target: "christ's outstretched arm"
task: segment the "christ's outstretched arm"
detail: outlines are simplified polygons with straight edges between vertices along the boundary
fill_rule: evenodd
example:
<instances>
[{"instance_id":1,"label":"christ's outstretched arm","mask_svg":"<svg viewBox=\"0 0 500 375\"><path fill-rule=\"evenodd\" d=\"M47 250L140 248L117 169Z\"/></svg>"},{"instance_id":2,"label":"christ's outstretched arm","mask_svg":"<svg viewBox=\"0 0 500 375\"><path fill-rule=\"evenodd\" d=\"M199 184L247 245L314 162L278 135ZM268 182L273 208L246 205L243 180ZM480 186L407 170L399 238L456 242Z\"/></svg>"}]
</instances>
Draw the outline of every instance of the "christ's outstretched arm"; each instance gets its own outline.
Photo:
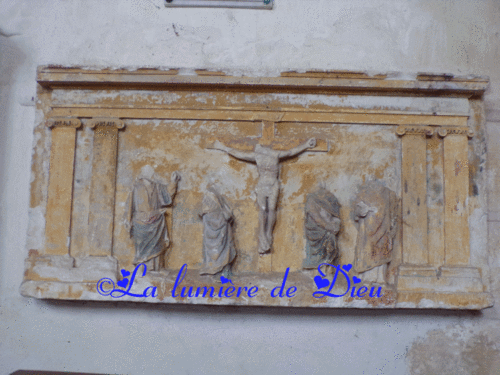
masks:
<instances>
[{"instance_id":1,"label":"christ's outstretched arm","mask_svg":"<svg viewBox=\"0 0 500 375\"><path fill-rule=\"evenodd\" d=\"M236 150L226 146L219 141L215 141L212 147L209 148L220 150L225 152L238 159L244 160L245 161L256 162L255 157L255 153L253 152L248 152Z\"/></svg>"},{"instance_id":2,"label":"christ's outstretched arm","mask_svg":"<svg viewBox=\"0 0 500 375\"><path fill-rule=\"evenodd\" d=\"M313 148L316 146L316 138L312 138L307 141L301 145L298 146L287 151L280 151L279 153L279 157L280 159L285 158L292 157L303 152L308 149Z\"/></svg>"}]
</instances>

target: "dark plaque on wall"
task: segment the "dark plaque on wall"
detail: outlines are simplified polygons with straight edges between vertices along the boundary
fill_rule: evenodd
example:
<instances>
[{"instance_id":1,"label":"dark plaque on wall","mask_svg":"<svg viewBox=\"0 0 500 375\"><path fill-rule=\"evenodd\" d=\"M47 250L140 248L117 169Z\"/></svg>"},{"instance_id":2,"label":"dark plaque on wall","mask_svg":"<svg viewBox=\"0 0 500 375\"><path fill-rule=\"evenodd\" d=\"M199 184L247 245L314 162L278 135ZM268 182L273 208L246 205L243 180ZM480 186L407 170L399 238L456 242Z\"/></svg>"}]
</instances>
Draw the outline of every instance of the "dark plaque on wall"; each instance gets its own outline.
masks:
<instances>
[{"instance_id":1,"label":"dark plaque on wall","mask_svg":"<svg viewBox=\"0 0 500 375\"><path fill-rule=\"evenodd\" d=\"M199 7L222 8L234 8L257 9L272 9L274 0L165 0L165 6L170 7Z\"/></svg>"}]
</instances>

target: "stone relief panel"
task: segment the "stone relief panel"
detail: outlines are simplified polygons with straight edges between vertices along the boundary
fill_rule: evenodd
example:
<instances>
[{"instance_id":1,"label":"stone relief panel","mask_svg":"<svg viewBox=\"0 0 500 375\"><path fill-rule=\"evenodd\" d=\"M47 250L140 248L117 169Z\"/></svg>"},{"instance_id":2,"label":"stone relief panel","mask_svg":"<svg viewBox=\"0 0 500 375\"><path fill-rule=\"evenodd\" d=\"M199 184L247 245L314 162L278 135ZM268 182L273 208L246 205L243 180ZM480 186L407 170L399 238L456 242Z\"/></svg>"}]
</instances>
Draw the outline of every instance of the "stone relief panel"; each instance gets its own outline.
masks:
<instances>
[{"instance_id":1,"label":"stone relief panel","mask_svg":"<svg viewBox=\"0 0 500 375\"><path fill-rule=\"evenodd\" d=\"M485 209L480 175L469 171L469 155L480 149L482 125L469 111L482 109L469 103L468 94L482 95L486 84L462 79L452 84L432 83L433 91L417 80L397 82L396 88L387 89L385 77L369 80L325 73L320 83L314 75L300 73L255 81L245 78L204 75L187 78L174 72L82 71L74 78L58 68L41 68L38 75L41 122L35 128L30 239L22 295L55 299L138 300L145 302L327 307L392 308L482 308L492 305L485 276L489 271L486 251L474 238L486 227L475 219ZM92 90L79 89L82 78ZM479 188L468 189L472 178Z\"/></svg>"}]
</instances>

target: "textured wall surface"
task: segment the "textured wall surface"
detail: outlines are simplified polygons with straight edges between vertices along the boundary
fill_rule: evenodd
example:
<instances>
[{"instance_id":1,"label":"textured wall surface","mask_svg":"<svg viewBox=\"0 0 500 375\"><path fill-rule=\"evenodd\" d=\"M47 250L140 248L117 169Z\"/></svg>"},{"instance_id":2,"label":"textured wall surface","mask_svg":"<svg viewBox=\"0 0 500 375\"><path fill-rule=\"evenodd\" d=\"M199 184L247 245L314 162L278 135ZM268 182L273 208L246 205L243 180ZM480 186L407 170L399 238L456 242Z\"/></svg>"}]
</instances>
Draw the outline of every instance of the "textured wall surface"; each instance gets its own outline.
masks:
<instances>
[{"instance_id":1,"label":"textured wall surface","mask_svg":"<svg viewBox=\"0 0 500 375\"><path fill-rule=\"evenodd\" d=\"M165 9L160 0L60 1L0 0L0 374L8 374L19 369L141 374L305 374L498 374L500 366L500 176L498 169L500 158L500 3L496 0L473 1L327 0L276 0L273 11L217 9ZM24 298L18 292L26 256L31 153L35 120L36 67L43 64L182 68L185 74L191 69L205 68L257 76L271 76L287 70L352 70L412 73L420 72L485 75L490 77L491 85L485 96L487 141L488 208L488 239L491 290L498 303L495 307L478 312L428 311L335 311L232 307L177 306L140 306L136 304L50 302Z\"/></svg>"}]
</instances>

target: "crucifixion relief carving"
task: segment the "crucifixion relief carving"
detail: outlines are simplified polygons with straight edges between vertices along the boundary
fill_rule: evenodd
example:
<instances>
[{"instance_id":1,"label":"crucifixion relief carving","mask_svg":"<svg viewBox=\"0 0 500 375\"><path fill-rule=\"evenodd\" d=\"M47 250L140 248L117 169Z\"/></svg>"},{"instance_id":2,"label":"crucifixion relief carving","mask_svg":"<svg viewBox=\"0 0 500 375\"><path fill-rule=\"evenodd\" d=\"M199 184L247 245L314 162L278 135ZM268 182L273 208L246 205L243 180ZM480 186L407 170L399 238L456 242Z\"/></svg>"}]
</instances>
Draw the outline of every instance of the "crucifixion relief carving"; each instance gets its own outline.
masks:
<instances>
[{"instance_id":1,"label":"crucifixion relief carving","mask_svg":"<svg viewBox=\"0 0 500 375\"><path fill-rule=\"evenodd\" d=\"M262 77L231 76L224 72L201 71L185 76L174 70L96 70L40 66L38 73L37 123L34 134L28 249L21 294L28 297L72 300L138 299L142 303L164 303L306 307L482 309L493 305L489 282L486 214L486 178L483 95L489 83L481 78L418 75L413 79L353 72L283 72L280 76Z\"/></svg>"},{"instance_id":2,"label":"crucifixion relief carving","mask_svg":"<svg viewBox=\"0 0 500 375\"><path fill-rule=\"evenodd\" d=\"M307 140L295 140L296 146L291 148L286 149L290 144L290 140L285 138L283 139L276 137L275 123L263 120L262 135L258 140L254 147L254 151L243 151L240 147L245 147L247 143L255 142L255 138L246 140L238 140L239 147L229 147L219 140L216 140L209 148L223 151L236 158L245 161L255 163L257 166L259 177L255 191L257 196L257 203L259 207L259 253L264 254L271 251L273 239L273 230L276 220L276 211L280 187L279 176L279 163L284 159L293 157L307 150L323 151L327 151L327 145L325 141L319 144L314 137Z\"/></svg>"}]
</instances>

